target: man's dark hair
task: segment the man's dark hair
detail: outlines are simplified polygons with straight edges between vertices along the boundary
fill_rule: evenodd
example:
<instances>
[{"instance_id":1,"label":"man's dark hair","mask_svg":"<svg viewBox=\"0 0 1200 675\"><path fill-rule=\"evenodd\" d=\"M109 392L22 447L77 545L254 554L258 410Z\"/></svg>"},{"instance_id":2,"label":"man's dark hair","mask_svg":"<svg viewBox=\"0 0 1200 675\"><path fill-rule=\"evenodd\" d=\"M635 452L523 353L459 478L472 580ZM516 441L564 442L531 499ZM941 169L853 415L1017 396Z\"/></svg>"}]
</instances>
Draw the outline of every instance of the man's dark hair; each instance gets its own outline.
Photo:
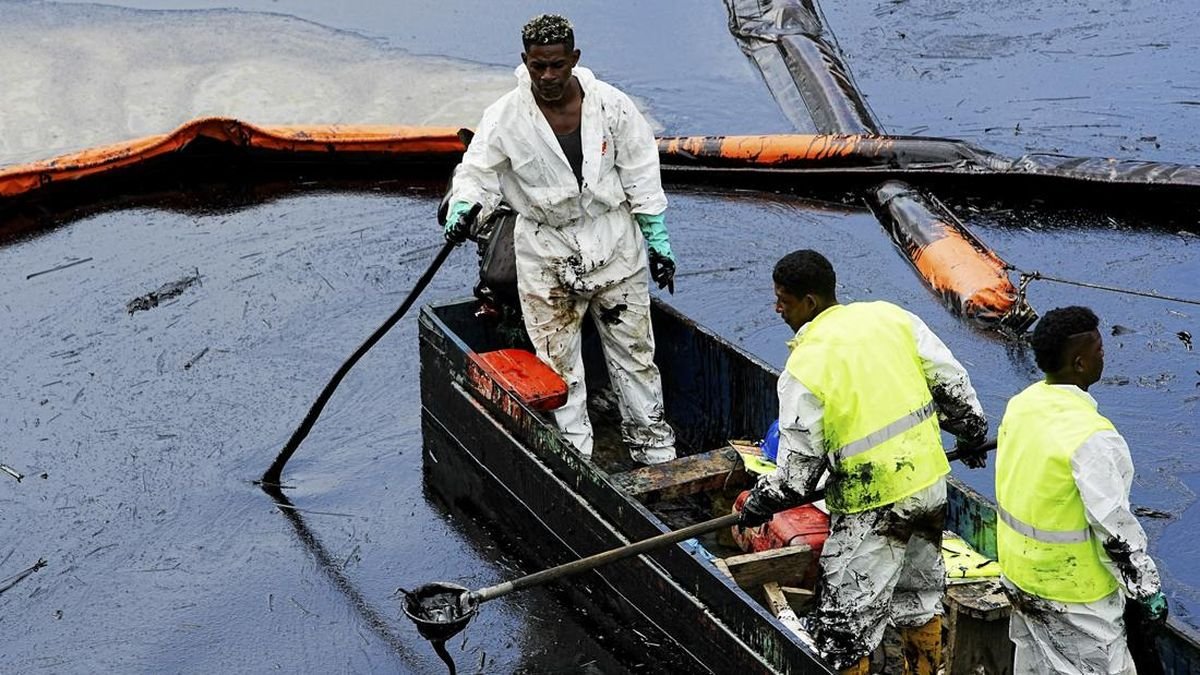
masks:
<instances>
[{"instance_id":1,"label":"man's dark hair","mask_svg":"<svg viewBox=\"0 0 1200 675\"><path fill-rule=\"evenodd\" d=\"M786 255L777 262L773 271L773 281L793 296L800 298L811 293L826 299L835 299L836 276L830 261L818 252L811 250L798 250Z\"/></svg>"},{"instance_id":2,"label":"man's dark hair","mask_svg":"<svg viewBox=\"0 0 1200 675\"><path fill-rule=\"evenodd\" d=\"M568 52L575 50L573 27L569 20L562 16L553 14L541 14L532 19L522 28L522 40L523 46L526 51L533 45L545 45L564 44Z\"/></svg>"},{"instance_id":3,"label":"man's dark hair","mask_svg":"<svg viewBox=\"0 0 1200 675\"><path fill-rule=\"evenodd\" d=\"M1097 330L1100 320L1090 308L1079 306L1069 306L1048 311L1038 322L1030 338L1030 343L1033 348L1037 365L1044 373L1052 373L1061 369L1064 364L1064 354L1071 338L1075 336Z\"/></svg>"}]
</instances>

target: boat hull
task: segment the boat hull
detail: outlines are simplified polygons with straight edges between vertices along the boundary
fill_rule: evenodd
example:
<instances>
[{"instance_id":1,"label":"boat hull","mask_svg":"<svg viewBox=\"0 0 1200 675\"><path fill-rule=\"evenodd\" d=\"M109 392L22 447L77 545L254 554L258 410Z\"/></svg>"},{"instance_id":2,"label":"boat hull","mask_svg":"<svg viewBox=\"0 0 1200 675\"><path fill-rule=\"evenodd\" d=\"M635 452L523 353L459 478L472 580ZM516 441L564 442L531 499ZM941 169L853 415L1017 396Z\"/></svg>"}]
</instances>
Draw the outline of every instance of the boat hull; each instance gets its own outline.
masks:
<instances>
[{"instance_id":1,"label":"boat hull","mask_svg":"<svg viewBox=\"0 0 1200 675\"><path fill-rule=\"evenodd\" d=\"M530 409L491 378L473 353L514 346L511 335L474 318L472 300L425 307L420 318L422 414L427 484L450 505L499 527L499 535L539 570L660 534L670 529L641 502L615 486L598 466L581 458L546 415ZM642 662L661 657L660 669L678 671L813 673L832 672L810 648L708 560L681 544L651 554L626 560L558 584L559 590L614 639L618 649ZM713 448L730 438L753 438L777 416L777 371L655 299L652 311L667 417L675 428L682 455ZM948 478L948 528L985 556L995 558L996 514L992 502L952 477ZM1193 633L1174 620L1157 640L1166 673L1200 673L1200 642ZM604 384L602 363L594 359L588 370L589 390Z\"/></svg>"},{"instance_id":2,"label":"boat hull","mask_svg":"<svg viewBox=\"0 0 1200 675\"><path fill-rule=\"evenodd\" d=\"M540 568L561 563L665 532L668 528L642 504L612 486L606 474L580 458L547 417L539 415L480 374L469 354L509 345L483 326L465 320L471 303L454 303L424 309L420 321L421 348L422 420L425 442L424 464L431 488L442 498L503 528L505 538ZM639 648L625 635L626 646L638 649L638 660L659 656L660 648L646 649L646 642L658 643L664 637L674 643L666 667L694 672L783 673L832 673L801 641L706 559L678 545L658 552L616 563L557 585L577 601L586 600L616 618L617 632L631 633L630 625L654 632Z\"/></svg>"}]
</instances>

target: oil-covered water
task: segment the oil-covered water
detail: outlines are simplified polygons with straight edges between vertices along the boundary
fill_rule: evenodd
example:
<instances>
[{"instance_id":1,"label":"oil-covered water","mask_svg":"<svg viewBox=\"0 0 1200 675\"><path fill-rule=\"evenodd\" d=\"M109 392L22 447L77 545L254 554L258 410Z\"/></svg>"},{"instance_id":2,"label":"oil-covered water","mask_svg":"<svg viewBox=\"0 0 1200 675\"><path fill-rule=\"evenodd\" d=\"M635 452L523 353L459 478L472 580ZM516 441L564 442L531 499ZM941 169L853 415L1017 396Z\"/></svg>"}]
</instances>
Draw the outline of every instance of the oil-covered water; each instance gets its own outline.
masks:
<instances>
[{"instance_id":1,"label":"oil-covered water","mask_svg":"<svg viewBox=\"0 0 1200 675\"><path fill-rule=\"evenodd\" d=\"M531 572L503 554L493 533L430 502L421 484L415 314L403 320L349 375L284 473L295 524L252 481L269 464L336 367L396 308L442 243L432 218L439 194L387 185L376 191L330 192L313 187L260 202L221 192L182 211L150 206L94 214L0 248L0 462L24 476L0 475L0 580L16 577L43 558L47 564L0 593L6 665L15 672L176 671L440 672L445 668L402 615L395 589L442 579L475 588ZM10 91L0 122L0 158L6 163L170 128L197 114L264 115L299 109L292 119L250 119L259 122L388 122L467 124L506 82L519 48L515 31L540 5L506 3L369 3L247 2L237 11L178 11L230 3L129 2L138 10L57 3L5 3L0 46L34 56L0 59ZM1012 155L1032 148L1200 163L1186 80L1177 74L1200 33L1168 16L1170 8L1091 2L1086 9L1041 8L1012 25L1017 7L890 3L826 10L864 93L888 130L964 137ZM921 315L970 369L988 415L997 423L1006 399L1038 375L1025 350L959 322L927 291L869 213L784 196L672 189L668 222L681 267L672 304L769 362L782 365L788 331L773 313L770 268L782 253L804 246L824 251L837 265L842 300L888 299ZM1094 395L1131 444L1138 473L1133 490L1177 615L1195 624L1200 601L1195 545L1200 358L1178 335L1200 335L1197 307L1034 281L1029 299L1039 309L1081 302L1103 317L1108 367ZM640 99L666 134L787 132L786 122L726 32L720 2L659 5L587 3L572 8L586 65ZM1124 218L1024 209L1018 201L1009 211L961 212L970 227L1012 264L1057 276L1194 298L1200 241L1192 231ZM541 590L491 602L448 648L462 672L617 672L638 662L609 655L586 621ZM456 251L424 294L428 301L466 295L474 281L475 255ZM428 55L475 62L438 61L437 95L413 96ZM164 287L182 291L136 312L129 304ZM956 467L956 474L987 493L992 475ZM205 60L180 47L191 40L221 47ZM374 90L343 86L375 72L384 82ZM466 92L441 80L460 75L478 83ZM327 86L309 87L296 73L314 72ZM1155 25L1177 25L1180 34L1154 37ZM163 90L177 72L192 86Z\"/></svg>"}]
</instances>

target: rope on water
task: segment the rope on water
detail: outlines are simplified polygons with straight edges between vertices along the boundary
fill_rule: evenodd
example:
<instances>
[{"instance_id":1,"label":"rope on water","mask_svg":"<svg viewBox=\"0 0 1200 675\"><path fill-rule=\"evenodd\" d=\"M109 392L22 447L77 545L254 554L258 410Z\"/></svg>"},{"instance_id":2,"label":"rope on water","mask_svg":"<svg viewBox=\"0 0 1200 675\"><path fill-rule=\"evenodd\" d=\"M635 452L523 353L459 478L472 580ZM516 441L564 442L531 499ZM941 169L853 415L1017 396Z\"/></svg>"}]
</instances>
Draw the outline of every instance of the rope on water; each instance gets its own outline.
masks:
<instances>
[{"instance_id":1,"label":"rope on water","mask_svg":"<svg viewBox=\"0 0 1200 675\"><path fill-rule=\"evenodd\" d=\"M1200 305L1200 300L1176 297L1151 292L1065 279L1045 275L1038 271L1026 272L1017 270L1020 274L1020 281L1018 289L1019 297L1023 298L1028 283L1033 280L1041 280L1111 292L1136 296L1195 305Z\"/></svg>"}]
</instances>

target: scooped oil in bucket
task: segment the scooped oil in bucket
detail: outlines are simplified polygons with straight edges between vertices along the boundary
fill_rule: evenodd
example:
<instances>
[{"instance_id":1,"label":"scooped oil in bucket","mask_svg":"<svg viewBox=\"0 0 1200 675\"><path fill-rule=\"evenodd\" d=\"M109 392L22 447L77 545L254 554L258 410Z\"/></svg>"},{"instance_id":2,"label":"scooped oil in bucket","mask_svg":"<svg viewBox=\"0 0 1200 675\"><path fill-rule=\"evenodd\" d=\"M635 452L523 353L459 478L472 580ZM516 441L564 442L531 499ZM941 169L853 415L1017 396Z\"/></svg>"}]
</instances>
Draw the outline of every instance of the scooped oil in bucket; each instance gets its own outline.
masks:
<instances>
[{"instance_id":1,"label":"scooped oil in bucket","mask_svg":"<svg viewBox=\"0 0 1200 675\"><path fill-rule=\"evenodd\" d=\"M434 649L447 665L451 675L457 674L454 663L444 646L446 641L463 630L478 610L478 602L467 588L446 582L436 582L419 587L413 591L400 590L404 593L404 612L413 621L422 637L430 641Z\"/></svg>"}]
</instances>

